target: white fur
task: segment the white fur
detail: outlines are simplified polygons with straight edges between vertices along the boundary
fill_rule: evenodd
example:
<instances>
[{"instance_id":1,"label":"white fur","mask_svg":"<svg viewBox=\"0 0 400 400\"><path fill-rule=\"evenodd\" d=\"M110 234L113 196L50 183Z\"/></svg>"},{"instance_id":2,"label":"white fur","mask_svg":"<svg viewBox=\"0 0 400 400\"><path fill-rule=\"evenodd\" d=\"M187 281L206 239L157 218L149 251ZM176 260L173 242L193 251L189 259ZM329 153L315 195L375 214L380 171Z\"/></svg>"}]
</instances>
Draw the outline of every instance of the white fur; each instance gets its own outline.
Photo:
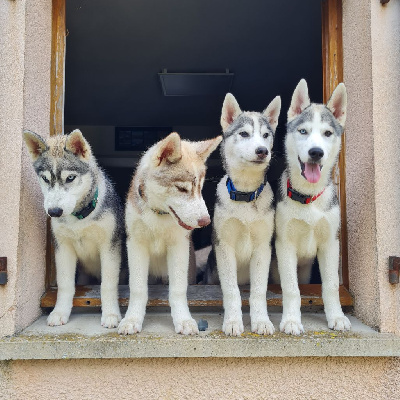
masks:
<instances>
[{"instance_id":1,"label":"white fur","mask_svg":"<svg viewBox=\"0 0 400 400\"><path fill-rule=\"evenodd\" d=\"M250 306L251 328L253 332L260 334L274 334L274 328L269 318L266 303L266 295L271 254L270 242L274 229L274 210L270 207L274 196L268 182L259 197L255 201L249 202L240 202L231 200L225 184L229 175L225 175L218 184L217 193L219 200L215 208L213 225L215 233L215 240L214 245L219 277L223 294L224 314L223 330L226 335L240 336L244 330L242 318L241 301L238 284L250 283ZM247 124L240 130L249 133L250 137L242 139L235 133L224 140L224 156L226 169L237 190L245 192L255 191L264 180L265 172L271 158L271 151L273 143L273 137L271 132L267 138L262 137L267 130L265 126L260 127L258 113L244 113L253 120L253 124ZM230 124L242 113L233 95L228 94L224 102L221 119L221 124L224 131L228 129ZM280 110L280 97L274 99L263 115L268 117L272 129L275 130ZM260 165L253 162L258 158L255 151L260 146L267 147L268 155Z\"/></svg>"},{"instance_id":2,"label":"white fur","mask_svg":"<svg viewBox=\"0 0 400 400\"><path fill-rule=\"evenodd\" d=\"M297 132L288 133L285 144L288 168L281 178L281 193L285 195L282 201L278 202L276 210L276 249L283 299L283 313L280 325L280 330L288 334L298 335L305 330L302 325L300 308L301 300L298 285L297 268L306 268L298 280L307 280L311 272L312 261L317 255L322 281L322 295L329 328L339 330L345 330L350 329L350 322L344 315L341 308L339 296L339 243L337 235L340 223L340 210L338 205L330 206L330 202L334 195L335 188L330 179L331 170L336 162L340 147L340 137L334 134L329 137L324 136L325 130L332 130L331 126L321 122L322 105L312 104L314 115L313 120L305 123L304 127L309 133L305 136ZM316 183L310 183L302 176L298 156L305 163L308 158L308 149L317 146L325 150L322 161L321 179ZM302 80L294 92L291 106L288 113L288 121L292 120L302 113L305 107L310 106L306 82ZM288 176L294 189L304 194L315 195L324 190L323 194L310 204L304 205L286 196L286 187ZM340 122L344 123L346 101L336 100L337 109L341 116ZM337 88L345 99L344 85Z\"/></svg>"},{"instance_id":3,"label":"white fur","mask_svg":"<svg viewBox=\"0 0 400 400\"><path fill-rule=\"evenodd\" d=\"M39 173L39 179L44 198L44 207L47 213L50 208L60 208L64 211L62 218L51 218L52 231L56 240L55 255L57 284L58 288L56 305L46 321L51 326L67 324L71 312L75 287L75 273L78 259L84 269L89 273L101 279L101 292L102 310L101 325L108 328L116 327L121 318L118 302L118 284L121 254L120 245L112 247L111 243L116 221L115 215L110 212L105 212L100 219L95 220L96 215L100 212L106 191L106 184L103 172L98 168L95 160L91 153L89 145L83 137L80 131L76 130L68 136L67 144L71 137L80 140L86 151L86 157L82 159L89 163L90 168L96 177L98 190L98 196L97 205L90 215L81 220L71 214L79 201L85 198L93 183L91 173L81 175L75 171L61 170L61 178L64 182L69 175L76 175L75 180L63 187L57 183L52 188L43 180L43 176L50 181L52 175L47 171ZM25 140L33 160L38 160L37 145L40 144L42 149L46 150L45 142L37 135L26 131ZM63 143L65 137L59 136L52 139ZM56 164L56 158L50 156L50 160L54 160L54 171Z\"/></svg>"},{"instance_id":4,"label":"white fur","mask_svg":"<svg viewBox=\"0 0 400 400\"><path fill-rule=\"evenodd\" d=\"M178 190L175 184L165 185L160 185L154 177L160 169L169 165L171 177L185 173L185 168L196 177L196 187L201 188L204 181L200 173L205 171L204 162L207 157L218 145L222 138L217 138L208 142L204 150L198 149L200 157L193 157L191 162L185 162L185 167L181 167L180 158L186 159L185 150L196 148L196 143L182 142L171 134L164 141L157 144L147 151L141 160L134 178L131 190L136 194L142 181L144 182L144 195L146 200L140 197L133 201L128 198L126 205L126 215L127 245L130 276L129 280L130 292L130 300L127 312L118 329L119 334L133 334L141 331L146 309L148 297L148 289L147 282L149 273L158 276L169 276L169 300L175 331L185 335L198 334L197 322L191 317L186 298L188 275L189 253L189 231L178 224L178 220L169 208L172 207L183 223L192 228L198 227L198 223L201 218L208 218L208 212L201 194L197 192L193 196ZM163 146L171 137L170 146L180 146L181 152L177 155L177 149L174 147L173 159L160 165L159 157ZM188 182L179 182L177 187L190 189L192 184ZM168 215L158 215L153 209L165 211Z\"/></svg>"}]
</instances>

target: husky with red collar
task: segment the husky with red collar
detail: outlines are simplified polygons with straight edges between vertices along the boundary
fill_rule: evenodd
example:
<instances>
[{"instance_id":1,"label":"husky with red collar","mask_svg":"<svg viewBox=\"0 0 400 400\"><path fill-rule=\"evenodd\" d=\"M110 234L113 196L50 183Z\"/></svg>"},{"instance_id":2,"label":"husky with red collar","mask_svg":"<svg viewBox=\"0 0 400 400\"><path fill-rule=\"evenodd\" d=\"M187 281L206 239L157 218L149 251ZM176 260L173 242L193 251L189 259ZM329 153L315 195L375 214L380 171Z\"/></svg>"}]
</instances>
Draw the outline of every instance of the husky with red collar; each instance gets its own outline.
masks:
<instances>
[{"instance_id":1,"label":"husky with red collar","mask_svg":"<svg viewBox=\"0 0 400 400\"><path fill-rule=\"evenodd\" d=\"M251 112L242 112L234 96L228 93L225 98L221 118L224 139L222 143L221 152L226 173L217 186L217 202L215 208L213 226L213 241L219 277L223 294L224 314L223 330L226 335L239 336L244 332L241 307L241 300L238 284L250 283L250 306L251 330L258 334L274 334L274 328L267 313L266 296L271 253L270 243L274 230L273 192L265 177L271 158L271 152L281 106L281 100L279 96L272 101L263 113Z\"/></svg>"},{"instance_id":2,"label":"husky with red collar","mask_svg":"<svg viewBox=\"0 0 400 400\"><path fill-rule=\"evenodd\" d=\"M287 134L285 141L287 167L281 178L276 210L276 239L275 243L283 300L283 314L279 330L288 334L298 335L304 331L301 321L300 302L297 271L299 267L299 279L300 283L309 281L313 261L317 256L322 282L322 290L325 312L329 328L337 330L349 330L351 326L349 321L342 311L339 298L339 246L338 233L340 225L340 210L334 184L331 179L333 170L338 158L346 117L347 96L344 84L339 84L326 105L310 103L306 81L302 79L295 89L288 113Z\"/></svg>"},{"instance_id":3,"label":"husky with red collar","mask_svg":"<svg viewBox=\"0 0 400 400\"><path fill-rule=\"evenodd\" d=\"M192 142L181 140L179 135L174 132L150 148L141 159L134 176L127 196L125 221L126 225L129 272L130 300L125 317L121 322L118 329L119 334L132 334L141 332L148 298L148 274L159 277L169 277L169 303L176 333L190 335L198 333L197 323L191 316L187 303L186 291L187 293L189 258L189 240L191 231L195 228L207 226L211 221L201 193L206 173L205 161L221 142L221 137L199 142Z\"/></svg>"}]
</instances>

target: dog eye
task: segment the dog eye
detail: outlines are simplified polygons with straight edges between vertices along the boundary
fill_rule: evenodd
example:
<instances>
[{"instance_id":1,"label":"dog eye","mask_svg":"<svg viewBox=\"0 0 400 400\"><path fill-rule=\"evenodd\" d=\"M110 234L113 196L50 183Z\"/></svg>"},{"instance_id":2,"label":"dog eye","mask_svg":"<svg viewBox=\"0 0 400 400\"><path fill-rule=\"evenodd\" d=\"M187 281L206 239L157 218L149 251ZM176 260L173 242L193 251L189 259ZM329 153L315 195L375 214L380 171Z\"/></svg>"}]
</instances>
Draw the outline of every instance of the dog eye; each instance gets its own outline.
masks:
<instances>
[{"instance_id":1,"label":"dog eye","mask_svg":"<svg viewBox=\"0 0 400 400\"><path fill-rule=\"evenodd\" d=\"M185 189L187 188L181 186L175 185L175 186L179 191L184 193L188 193L188 189Z\"/></svg>"},{"instance_id":2,"label":"dog eye","mask_svg":"<svg viewBox=\"0 0 400 400\"><path fill-rule=\"evenodd\" d=\"M263 137L266 138L270 135L269 134L267 131L266 133L264 133Z\"/></svg>"},{"instance_id":3,"label":"dog eye","mask_svg":"<svg viewBox=\"0 0 400 400\"><path fill-rule=\"evenodd\" d=\"M44 182L48 184L49 183L51 182L43 175L41 177L44 181Z\"/></svg>"},{"instance_id":4,"label":"dog eye","mask_svg":"<svg viewBox=\"0 0 400 400\"><path fill-rule=\"evenodd\" d=\"M331 131L327 131L324 133L326 137L330 137L332 134L332 132Z\"/></svg>"},{"instance_id":5,"label":"dog eye","mask_svg":"<svg viewBox=\"0 0 400 400\"><path fill-rule=\"evenodd\" d=\"M299 129L298 132L302 135L308 134L307 133L307 131L303 128L304 129Z\"/></svg>"},{"instance_id":6,"label":"dog eye","mask_svg":"<svg viewBox=\"0 0 400 400\"><path fill-rule=\"evenodd\" d=\"M76 177L76 175L69 175L66 179L66 183L71 183Z\"/></svg>"},{"instance_id":7,"label":"dog eye","mask_svg":"<svg viewBox=\"0 0 400 400\"><path fill-rule=\"evenodd\" d=\"M244 132L240 132L239 135L244 138L246 138L250 136L248 132L242 131Z\"/></svg>"}]
</instances>

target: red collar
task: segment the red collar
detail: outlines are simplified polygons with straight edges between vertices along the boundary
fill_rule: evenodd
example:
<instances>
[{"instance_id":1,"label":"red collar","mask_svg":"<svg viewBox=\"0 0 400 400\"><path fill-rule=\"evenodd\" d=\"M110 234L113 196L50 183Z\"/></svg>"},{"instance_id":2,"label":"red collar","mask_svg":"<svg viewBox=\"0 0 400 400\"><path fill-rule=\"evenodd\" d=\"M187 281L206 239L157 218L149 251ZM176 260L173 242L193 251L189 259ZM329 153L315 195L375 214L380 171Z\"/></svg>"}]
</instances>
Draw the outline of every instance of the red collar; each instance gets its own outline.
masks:
<instances>
[{"instance_id":1,"label":"red collar","mask_svg":"<svg viewBox=\"0 0 400 400\"><path fill-rule=\"evenodd\" d=\"M309 204L313 202L324 193L325 189L325 188L319 193L317 195L313 196L308 196L300 193L293 189L290 183L290 179L287 179L287 196L291 198L292 200L300 202L302 204Z\"/></svg>"}]
</instances>

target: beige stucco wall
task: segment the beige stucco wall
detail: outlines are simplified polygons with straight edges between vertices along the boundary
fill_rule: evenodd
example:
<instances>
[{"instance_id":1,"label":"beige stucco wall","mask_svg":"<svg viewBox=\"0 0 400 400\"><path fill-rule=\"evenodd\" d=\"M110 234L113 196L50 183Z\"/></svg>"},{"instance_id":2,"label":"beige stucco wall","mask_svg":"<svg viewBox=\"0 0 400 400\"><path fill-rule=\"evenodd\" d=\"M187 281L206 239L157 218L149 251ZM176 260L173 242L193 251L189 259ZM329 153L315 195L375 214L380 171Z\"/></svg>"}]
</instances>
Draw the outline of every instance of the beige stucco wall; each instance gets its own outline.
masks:
<instances>
[{"instance_id":1,"label":"beige stucco wall","mask_svg":"<svg viewBox=\"0 0 400 400\"><path fill-rule=\"evenodd\" d=\"M47 134L49 129L49 107L51 40L51 0L29 1L0 1L0 141L0 256L7 256L9 283L5 286L0 286L0 336L14 333L32 322L40 314L39 301L44 285L44 267L46 238L45 219L42 204L42 197L28 156L22 144L22 132L24 128Z\"/></svg>"},{"instance_id":2,"label":"beige stucco wall","mask_svg":"<svg viewBox=\"0 0 400 400\"><path fill-rule=\"evenodd\" d=\"M41 361L31 362L25 361L9 363L3 366L3 381L0 376L0 399L27 399L31 400L60 399L74 399L85 400L109 398L126 399L281 399L289 400L306 399L399 399L400 382L397 378L400 371L400 362L395 359L365 358L312 358L308 359L284 358L256 359L178 359L116 360L85 360Z\"/></svg>"},{"instance_id":3,"label":"beige stucco wall","mask_svg":"<svg viewBox=\"0 0 400 400\"><path fill-rule=\"evenodd\" d=\"M366 1L354 1L344 0L343 5L344 79L348 91L348 119L346 125L346 187L348 218L349 250L350 288L355 297L355 313L368 324L387 332L400 332L399 316L400 304L400 294L399 287L388 284L388 256L400 254L400 181L398 172L400 165L400 137L398 129L400 121L400 0L392 0L383 7L378 0Z\"/></svg>"},{"instance_id":4,"label":"beige stucco wall","mask_svg":"<svg viewBox=\"0 0 400 400\"><path fill-rule=\"evenodd\" d=\"M400 137L397 132L400 121L399 65L400 55L400 0L392 0L383 8L377 0L343 0L344 75L349 95L346 152L347 156L346 181L349 243L350 285L355 298L355 313L369 324L385 331L399 332L400 290L387 284L387 256L400 254L400 203L399 190ZM0 363L0 399L85 399L109 397L128 398L293 398L355 398L398 399L399 395L400 360L396 359L374 358L280 358L274 359L180 359L19 361ZM0 219L0 255L9 257L9 284L0 288L0 336L13 333L28 324L39 314L39 297L43 289L45 250L45 218L41 205L41 198L29 160L20 139L23 127L45 134L49 125L49 101L51 0L2 0L0 4Z\"/></svg>"}]
</instances>

